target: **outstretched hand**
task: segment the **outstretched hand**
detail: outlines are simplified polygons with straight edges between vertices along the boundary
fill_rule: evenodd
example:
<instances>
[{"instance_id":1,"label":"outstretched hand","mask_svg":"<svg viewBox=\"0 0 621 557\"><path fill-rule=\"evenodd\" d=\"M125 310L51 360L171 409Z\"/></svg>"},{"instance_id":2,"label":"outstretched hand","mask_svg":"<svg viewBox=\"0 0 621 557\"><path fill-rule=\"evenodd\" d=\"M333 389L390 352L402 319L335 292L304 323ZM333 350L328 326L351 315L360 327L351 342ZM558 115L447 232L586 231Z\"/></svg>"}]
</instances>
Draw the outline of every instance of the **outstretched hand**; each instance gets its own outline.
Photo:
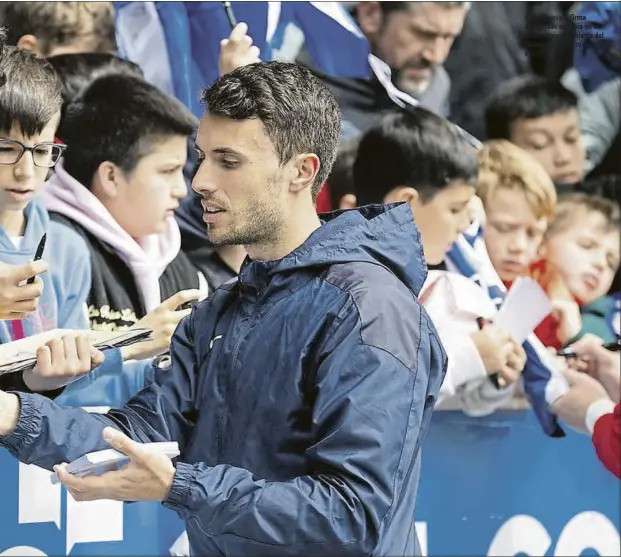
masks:
<instances>
[{"instance_id":1,"label":"outstretched hand","mask_svg":"<svg viewBox=\"0 0 621 557\"><path fill-rule=\"evenodd\" d=\"M68 473L65 469L66 465L58 465L53 468L60 481L68 490L76 501L89 501L101 499L124 501L164 501L168 496L175 474L175 468L170 459L165 455L148 449L148 445L137 443L118 430L109 427L104 429L103 436L110 446L129 457L129 462L121 469L105 473L99 476L81 477Z\"/></svg>"}]
</instances>

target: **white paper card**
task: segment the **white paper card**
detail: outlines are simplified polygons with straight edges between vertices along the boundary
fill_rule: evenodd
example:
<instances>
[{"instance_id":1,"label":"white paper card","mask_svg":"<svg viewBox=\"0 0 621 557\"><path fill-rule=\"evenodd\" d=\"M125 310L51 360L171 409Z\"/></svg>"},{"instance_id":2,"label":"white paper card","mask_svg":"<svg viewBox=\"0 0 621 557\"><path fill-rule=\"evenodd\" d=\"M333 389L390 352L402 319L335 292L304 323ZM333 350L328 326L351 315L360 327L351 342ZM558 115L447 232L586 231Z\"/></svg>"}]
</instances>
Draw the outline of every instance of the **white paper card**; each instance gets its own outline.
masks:
<instances>
[{"instance_id":1,"label":"white paper card","mask_svg":"<svg viewBox=\"0 0 621 557\"><path fill-rule=\"evenodd\" d=\"M514 283L506 297L495 318L494 322L507 330L515 342L521 345L534 330L552 310L551 302L539 284L533 279L529 277L519 277Z\"/></svg>"}]
</instances>

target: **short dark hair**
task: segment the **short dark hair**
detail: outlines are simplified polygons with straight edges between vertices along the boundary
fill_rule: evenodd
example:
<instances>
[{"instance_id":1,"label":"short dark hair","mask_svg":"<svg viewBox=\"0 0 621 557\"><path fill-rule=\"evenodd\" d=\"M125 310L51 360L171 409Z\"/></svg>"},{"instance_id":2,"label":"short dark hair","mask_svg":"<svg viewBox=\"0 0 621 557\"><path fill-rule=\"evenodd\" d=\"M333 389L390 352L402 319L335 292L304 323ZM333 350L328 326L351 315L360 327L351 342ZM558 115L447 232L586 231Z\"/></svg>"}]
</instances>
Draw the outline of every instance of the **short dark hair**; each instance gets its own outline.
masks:
<instances>
[{"instance_id":1,"label":"short dark hair","mask_svg":"<svg viewBox=\"0 0 621 557\"><path fill-rule=\"evenodd\" d=\"M80 92L96 79L104 75L115 74L131 75L142 78L144 74L137 64L120 58L110 53L77 53L52 56L47 59L58 74L62 84L63 103L67 104L71 102L78 96Z\"/></svg>"},{"instance_id":2,"label":"short dark hair","mask_svg":"<svg viewBox=\"0 0 621 557\"><path fill-rule=\"evenodd\" d=\"M282 165L297 154L308 152L316 153L320 161L320 168L312 188L313 202L329 174L335 159L340 141L341 116L339 106L331 92L308 70L296 64L272 61L244 66L222 76L209 88L203 92L202 100L211 114L235 120L260 119Z\"/></svg>"},{"instance_id":3,"label":"short dark hair","mask_svg":"<svg viewBox=\"0 0 621 557\"><path fill-rule=\"evenodd\" d=\"M0 22L8 28L7 38L8 44L16 45L21 37L28 34L36 36L39 42L39 48L45 57L54 47L67 45L84 33L84 25L87 18L92 22L92 32L97 38L96 51L116 51L116 45L114 19L114 11L111 2L55 2L37 1L11 2L0 2Z\"/></svg>"},{"instance_id":4,"label":"short dark hair","mask_svg":"<svg viewBox=\"0 0 621 557\"><path fill-rule=\"evenodd\" d=\"M94 81L67 107L57 135L68 146L65 152L64 165L67 172L86 187L90 189L93 177L101 164L106 161L112 162L128 173L134 170L140 159L153 148L153 143L162 137L177 135L190 136L196 128L197 120L180 102L138 77L117 74L104 76Z\"/></svg>"},{"instance_id":5,"label":"short dark hair","mask_svg":"<svg viewBox=\"0 0 621 557\"><path fill-rule=\"evenodd\" d=\"M423 202L430 200L435 194L457 179L469 183L475 183L478 175L476 149L456 129L450 122L426 109L417 106L388 113L364 134L360 142L353 170L354 182L358 205L383 203L384 198L395 188L401 186L414 187L418 192Z\"/></svg>"},{"instance_id":6,"label":"short dark hair","mask_svg":"<svg viewBox=\"0 0 621 557\"><path fill-rule=\"evenodd\" d=\"M511 139L511 127L517 119L533 119L550 115L577 107L578 100L575 94L563 86L560 82L535 75L525 75L506 80L498 85L488 99L485 114L485 122L487 139Z\"/></svg>"},{"instance_id":7,"label":"short dark hair","mask_svg":"<svg viewBox=\"0 0 621 557\"><path fill-rule=\"evenodd\" d=\"M28 137L38 134L59 114L62 106L61 85L57 75L53 69L46 61L16 47L8 47L3 48L0 64L0 73L6 77L6 83L0 89L0 131L8 133L14 125L20 130L22 134Z\"/></svg>"}]
</instances>

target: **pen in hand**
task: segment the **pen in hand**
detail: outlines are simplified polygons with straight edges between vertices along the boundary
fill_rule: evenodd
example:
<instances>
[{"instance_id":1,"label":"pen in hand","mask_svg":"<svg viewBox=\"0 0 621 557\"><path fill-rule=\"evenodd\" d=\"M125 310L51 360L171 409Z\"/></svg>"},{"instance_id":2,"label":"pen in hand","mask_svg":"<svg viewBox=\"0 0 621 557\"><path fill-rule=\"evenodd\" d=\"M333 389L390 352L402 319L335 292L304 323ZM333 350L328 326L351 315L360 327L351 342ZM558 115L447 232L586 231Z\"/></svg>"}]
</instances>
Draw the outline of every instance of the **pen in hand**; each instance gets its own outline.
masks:
<instances>
[{"instance_id":1,"label":"pen in hand","mask_svg":"<svg viewBox=\"0 0 621 557\"><path fill-rule=\"evenodd\" d=\"M38 261L42 258L45 247L47 234L44 233L40 241L35 254L34 261ZM33 276L27 280L27 284L33 284L37 276Z\"/></svg>"},{"instance_id":2,"label":"pen in hand","mask_svg":"<svg viewBox=\"0 0 621 557\"><path fill-rule=\"evenodd\" d=\"M613 342L604 344L603 343L602 347L610 351L616 352L621 350L621 340L619 339ZM568 348L562 349L557 352L557 356L568 358L575 358L579 355L569 347Z\"/></svg>"}]
</instances>

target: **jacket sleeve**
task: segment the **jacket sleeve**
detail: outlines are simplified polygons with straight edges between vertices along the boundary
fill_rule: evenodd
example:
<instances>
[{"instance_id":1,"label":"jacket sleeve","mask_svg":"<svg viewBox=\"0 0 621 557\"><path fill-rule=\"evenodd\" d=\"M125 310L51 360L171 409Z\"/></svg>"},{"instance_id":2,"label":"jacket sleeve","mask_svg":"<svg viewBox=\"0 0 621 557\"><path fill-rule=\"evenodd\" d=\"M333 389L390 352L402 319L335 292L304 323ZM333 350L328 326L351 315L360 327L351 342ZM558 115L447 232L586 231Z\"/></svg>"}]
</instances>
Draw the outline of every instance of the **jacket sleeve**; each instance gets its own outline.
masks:
<instances>
[{"instance_id":1,"label":"jacket sleeve","mask_svg":"<svg viewBox=\"0 0 621 557\"><path fill-rule=\"evenodd\" d=\"M165 506L176 511L187 520L194 522L208 535L215 538L224 555L267 554L275 557L285 555L370 555L376 545L382 525L389 520L390 507L402 496L417 462L418 448L427 427L433 404L429 399L430 375L436 376L435 394L436 398L445 364L436 337L430 334L430 324L420 311L416 331L400 322L404 330L391 335L383 329L385 322L378 318L365 325L351 323L353 316L331 329L319 359L319 364L311 386L313 444L306 450L309 474L284 481L269 481L254 477L250 471L233 466L177 463L177 471ZM389 337L400 338L393 343L407 343L405 350L387 351L380 341ZM411 368L393 354L409 354Z\"/></svg>"},{"instance_id":2,"label":"jacket sleeve","mask_svg":"<svg viewBox=\"0 0 621 557\"><path fill-rule=\"evenodd\" d=\"M169 369L156 371L152 382L121 409L110 410L106 415L88 413L80 408L61 407L46 398L36 394L16 393L20 400L20 413L17 426L11 434L0 438L0 447L6 447L12 455L22 462L37 465L51 470L53 465L63 462L70 462L89 452L108 448L102 437L102 431L107 426L113 426L139 442L162 441L177 441L182 452L194 426L194 407L196 362L193 348L192 315L182 321L172 339L170 352L173 363Z\"/></svg>"},{"instance_id":3,"label":"jacket sleeve","mask_svg":"<svg viewBox=\"0 0 621 557\"><path fill-rule=\"evenodd\" d=\"M104 362L90 373L66 386L62 393L54 399L59 406L101 406L118 408L122 406L146 386L153 371L153 359L123 362L122 355L120 349L106 351Z\"/></svg>"},{"instance_id":4,"label":"jacket sleeve","mask_svg":"<svg viewBox=\"0 0 621 557\"><path fill-rule=\"evenodd\" d=\"M592 441L599 459L612 474L621 479L621 408L619 403L617 403L613 413L605 413L595 421L594 430L592 436Z\"/></svg>"}]
</instances>

